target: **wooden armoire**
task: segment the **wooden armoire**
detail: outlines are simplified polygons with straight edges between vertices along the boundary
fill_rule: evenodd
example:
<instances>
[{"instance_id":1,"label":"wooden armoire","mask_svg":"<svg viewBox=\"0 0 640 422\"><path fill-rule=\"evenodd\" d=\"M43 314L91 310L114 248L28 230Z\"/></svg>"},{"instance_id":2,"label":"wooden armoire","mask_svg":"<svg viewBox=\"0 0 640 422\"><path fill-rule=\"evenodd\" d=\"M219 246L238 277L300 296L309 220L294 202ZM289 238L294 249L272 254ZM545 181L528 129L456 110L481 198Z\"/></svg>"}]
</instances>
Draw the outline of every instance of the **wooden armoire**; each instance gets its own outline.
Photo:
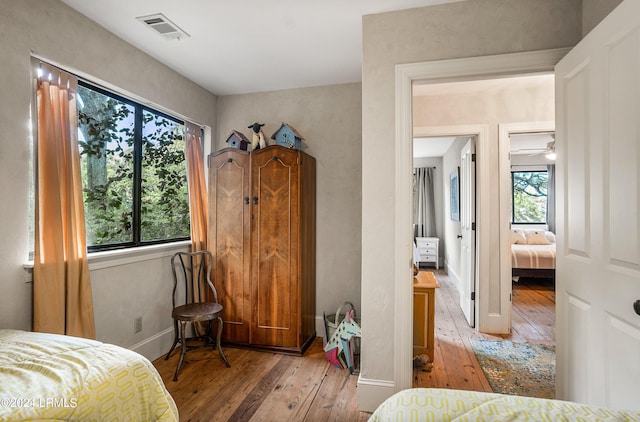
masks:
<instances>
[{"instance_id":1,"label":"wooden armoire","mask_svg":"<svg viewBox=\"0 0 640 422\"><path fill-rule=\"evenodd\" d=\"M250 152L232 148L225 148L209 156L209 219L208 248L214 257L215 267L211 274L223 308L223 344L301 355L315 338L315 225L316 211L315 178L315 159L302 151L274 145Z\"/></svg>"}]
</instances>

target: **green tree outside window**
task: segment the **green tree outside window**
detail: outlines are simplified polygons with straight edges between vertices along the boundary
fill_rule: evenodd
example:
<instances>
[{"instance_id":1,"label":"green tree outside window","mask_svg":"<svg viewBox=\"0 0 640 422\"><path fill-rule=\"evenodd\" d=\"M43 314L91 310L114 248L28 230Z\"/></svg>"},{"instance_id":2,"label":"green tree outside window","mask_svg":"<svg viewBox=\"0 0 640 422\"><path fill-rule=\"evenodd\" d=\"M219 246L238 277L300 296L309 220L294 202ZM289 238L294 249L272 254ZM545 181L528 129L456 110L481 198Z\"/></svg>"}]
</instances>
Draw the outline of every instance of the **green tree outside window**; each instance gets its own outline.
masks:
<instances>
[{"instance_id":1,"label":"green tree outside window","mask_svg":"<svg viewBox=\"0 0 640 422\"><path fill-rule=\"evenodd\" d=\"M547 203L548 181L548 175L546 171L514 171L512 174L512 223L547 223Z\"/></svg>"},{"instance_id":2,"label":"green tree outside window","mask_svg":"<svg viewBox=\"0 0 640 422\"><path fill-rule=\"evenodd\" d=\"M184 126L183 122L142 105L83 83L78 88L79 145L81 160L87 236L87 244L90 250L97 250L149 244L189 238L190 234L188 197L184 148Z\"/></svg>"}]
</instances>

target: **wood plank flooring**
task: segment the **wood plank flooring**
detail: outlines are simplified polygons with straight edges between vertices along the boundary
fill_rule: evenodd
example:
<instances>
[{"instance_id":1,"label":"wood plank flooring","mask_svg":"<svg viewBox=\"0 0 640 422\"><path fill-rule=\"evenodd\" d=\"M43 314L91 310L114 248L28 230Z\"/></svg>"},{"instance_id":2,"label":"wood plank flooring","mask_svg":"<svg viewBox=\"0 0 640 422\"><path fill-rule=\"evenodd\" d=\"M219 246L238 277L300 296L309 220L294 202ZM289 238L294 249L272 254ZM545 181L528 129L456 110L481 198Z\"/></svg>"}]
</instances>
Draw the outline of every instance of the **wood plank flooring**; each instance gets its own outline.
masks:
<instances>
[{"instance_id":1,"label":"wood plank flooring","mask_svg":"<svg viewBox=\"0 0 640 422\"><path fill-rule=\"evenodd\" d=\"M413 387L449 388L478 391L492 391L473 352L469 339L474 338L500 340L509 340L517 342L555 345L555 294L553 282L549 280L523 279L513 284L512 333L504 335L496 335L479 333L469 326L459 305L459 295L454 282L441 270L433 270L441 288L436 289L435 330L435 360L432 372L427 372L421 367L414 368Z\"/></svg>"},{"instance_id":2,"label":"wood plank flooring","mask_svg":"<svg viewBox=\"0 0 640 422\"><path fill-rule=\"evenodd\" d=\"M356 388L358 376L349 374L349 370L340 370L329 365L322 349L322 338L317 338L302 358L271 353L223 347L232 368L226 368L216 351L207 348L187 352L178 380L174 383L173 376L179 355L176 351L166 362L163 357L153 362L177 405L180 415L180 421L290 421L344 421L365 422L371 414L357 411Z\"/></svg>"},{"instance_id":3,"label":"wood plank flooring","mask_svg":"<svg viewBox=\"0 0 640 422\"><path fill-rule=\"evenodd\" d=\"M358 376L328 365L322 350L322 339L318 337L302 358L277 354L224 347L225 352L231 364L231 368L225 367L217 352L207 348L188 352L178 380L174 383L173 376L179 355L176 351L167 362L163 357L153 362L180 410L180 421L272 421L276 420L313 422L320 421L366 421L371 414L357 411L356 390ZM491 389L472 351L469 338L501 339L549 344L555 343L555 293L551 282L522 280L513 286L513 327L510 335L491 335L478 333L468 325L460 308L457 289L443 270L434 271L441 287L436 289L435 342L435 362L432 372L426 372L419 368L414 368L414 387L431 387L486 391Z\"/></svg>"}]
</instances>

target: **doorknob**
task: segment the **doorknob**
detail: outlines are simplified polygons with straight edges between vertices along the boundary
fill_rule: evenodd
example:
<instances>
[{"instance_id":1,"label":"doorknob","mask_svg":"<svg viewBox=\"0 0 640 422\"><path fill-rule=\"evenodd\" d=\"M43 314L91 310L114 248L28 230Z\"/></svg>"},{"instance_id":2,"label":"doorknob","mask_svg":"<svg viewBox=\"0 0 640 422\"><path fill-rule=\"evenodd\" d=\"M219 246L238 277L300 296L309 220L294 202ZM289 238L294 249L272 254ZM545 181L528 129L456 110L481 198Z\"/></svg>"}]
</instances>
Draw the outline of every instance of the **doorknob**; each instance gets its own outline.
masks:
<instances>
[{"instance_id":1,"label":"doorknob","mask_svg":"<svg viewBox=\"0 0 640 422\"><path fill-rule=\"evenodd\" d=\"M634 309L634 310L636 313L636 314L640 315L640 299L638 300L636 300L633 305Z\"/></svg>"},{"instance_id":2,"label":"doorknob","mask_svg":"<svg viewBox=\"0 0 640 422\"><path fill-rule=\"evenodd\" d=\"M462 239L460 238L464 237L460 234L458 234L457 237L458 239Z\"/></svg>"}]
</instances>

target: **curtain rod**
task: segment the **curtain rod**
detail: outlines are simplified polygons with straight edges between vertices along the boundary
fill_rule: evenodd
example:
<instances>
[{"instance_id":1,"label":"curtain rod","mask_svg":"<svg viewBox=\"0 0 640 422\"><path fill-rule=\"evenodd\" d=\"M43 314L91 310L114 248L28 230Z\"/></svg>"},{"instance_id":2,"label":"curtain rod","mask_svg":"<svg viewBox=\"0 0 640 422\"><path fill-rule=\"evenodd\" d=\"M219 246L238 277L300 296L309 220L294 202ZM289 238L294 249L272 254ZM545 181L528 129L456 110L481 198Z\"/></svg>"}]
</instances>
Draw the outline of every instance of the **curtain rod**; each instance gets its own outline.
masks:
<instances>
[{"instance_id":1,"label":"curtain rod","mask_svg":"<svg viewBox=\"0 0 640 422\"><path fill-rule=\"evenodd\" d=\"M189 118L182 114L167 108L144 98L138 95L86 73L60 64L32 50L31 51L31 57L39 61L44 62L57 68L73 75L83 82L88 83L111 93L125 98L161 112L167 114L180 118L184 121L188 121L203 128L207 125L199 123L192 118Z\"/></svg>"}]
</instances>

